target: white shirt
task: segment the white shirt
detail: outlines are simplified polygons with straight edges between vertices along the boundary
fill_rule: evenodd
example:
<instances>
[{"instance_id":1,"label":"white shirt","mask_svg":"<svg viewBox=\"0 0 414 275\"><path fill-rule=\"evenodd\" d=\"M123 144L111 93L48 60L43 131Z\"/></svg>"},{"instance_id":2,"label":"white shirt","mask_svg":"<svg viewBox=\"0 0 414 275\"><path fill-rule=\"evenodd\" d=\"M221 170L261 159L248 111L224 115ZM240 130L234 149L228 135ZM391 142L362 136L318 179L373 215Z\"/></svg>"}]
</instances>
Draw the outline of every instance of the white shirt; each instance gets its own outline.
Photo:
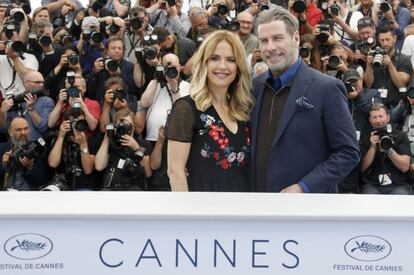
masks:
<instances>
[{"instance_id":1,"label":"white shirt","mask_svg":"<svg viewBox=\"0 0 414 275\"><path fill-rule=\"evenodd\" d=\"M335 37L338 41L342 40L346 41L349 45L353 44L355 41L350 37L348 33L345 32L342 28L342 27L337 24L335 24ZM348 25L356 32L358 31L357 25L359 20L363 18L363 14L361 12L357 11L353 11ZM348 9L346 13L342 18L344 20L345 22L349 12Z\"/></svg>"},{"instance_id":2,"label":"white shirt","mask_svg":"<svg viewBox=\"0 0 414 275\"><path fill-rule=\"evenodd\" d=\"M4 98L6 91L14 91L15 95L22 93L26 90L23 85L23 81L19 75L16 70L14 82L13 79L13 68L14 64L12 60L8 59L6 55L0 55L0 90ZM20 59L23 64L26 68L31 69L38 71L39 64L35 56L27 53L23 53L24 60Z\"/></svg>"},{"instance_id":3,"label":"white shirt","mask_svg":"<svg viewBox=\"0 0 414 275\"><path fill-rule=\"evenodd\" d=\"M403 54L409 57L410 57L413 68L414 68L414 35L409 35L405 38L401 52Z\"/></svg>"},{"instance_id":4,"label":"white shirt","mask_svg":"<svg viewBox=\"0 0 414 275\"><path fill-rule=\"evenodd\" d=\"M172 107L171 99L166 87L162 88L161 89L160 84L158 84L156 93L155 93L153 102L148 109L146 119L146 132L147 130L146 140L152 141L156 141L158 138L158 134L159 128L165 126L166 121L170 111ZM181 81L179 85L179 93L180 97L183 97L189 95L190 85L187 81Z\"/></svg>"}]
</instances>

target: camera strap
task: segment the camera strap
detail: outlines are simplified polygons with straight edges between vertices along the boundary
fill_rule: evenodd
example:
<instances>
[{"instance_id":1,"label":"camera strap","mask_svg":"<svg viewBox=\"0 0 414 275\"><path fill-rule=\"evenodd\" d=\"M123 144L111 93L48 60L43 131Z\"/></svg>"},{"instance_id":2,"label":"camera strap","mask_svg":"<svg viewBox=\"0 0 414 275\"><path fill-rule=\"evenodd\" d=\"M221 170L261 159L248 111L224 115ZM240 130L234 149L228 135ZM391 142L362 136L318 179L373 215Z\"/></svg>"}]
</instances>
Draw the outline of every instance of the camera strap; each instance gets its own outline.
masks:
<instances>
[{"instance_id":1,"label":"camera strap","mask_svg":"<svg viewBox=\"0 0 414 275\"><path fill-rule=\"evenodd\" d=\"M12 87L15 81L16 77L16 72L17 74L15 67L11 62L9 58L7 58L7 60L10 66L13 71L12 81L11 81L10 85L6 88L4 88L1 84L0 82L0 88L5 91L6 91Z\"/></svg>"},{"instance_id":2,"label":"camera strap","mask_svg":"<svg viewBox=\"0 0 414 275\"><path fill-rule=\"evenodd\" d=\"M342 33L340 34L337 30L336 33L340 36L340 40L347 40L352 41L352 39L349 39L344 37L346 32L345 31L345 30L341 28ZM350 21L352 16L352 11L348 11L347 17L346 18L345 23L349 26Z\"/></svg>"}]
</instances>

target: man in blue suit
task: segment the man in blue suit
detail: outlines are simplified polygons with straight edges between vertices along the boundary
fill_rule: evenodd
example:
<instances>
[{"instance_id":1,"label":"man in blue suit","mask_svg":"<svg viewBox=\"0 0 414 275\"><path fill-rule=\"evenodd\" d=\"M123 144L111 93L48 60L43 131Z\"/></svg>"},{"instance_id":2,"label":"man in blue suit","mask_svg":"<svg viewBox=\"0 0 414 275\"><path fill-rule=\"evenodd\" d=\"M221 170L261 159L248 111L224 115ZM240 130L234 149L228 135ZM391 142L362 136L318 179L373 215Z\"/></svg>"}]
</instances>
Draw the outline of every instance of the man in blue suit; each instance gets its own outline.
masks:
<instances>
[{"instance_id":1,"label":"man in blue suit","mask_svg":"<svg viewBox=\"0 0 414 275\"><path fill-rule=\"evenodd\" d=\"M258 192L310 192L315 193L336 192L337 186L343 179L358 163L360 158L355 129L348 108L345 88L341 81L323 74L309 67L298 57L299 47L299 27L297 19L285 9L279 7L274 9L262 12L259 17L258 34L262 58L268 65L269 71L260 75L253 80L253 87L256 98L256 105L252 113L251 121L252 125L252 153L251 176L252 189Z\"/></svg>"}]
</instances>

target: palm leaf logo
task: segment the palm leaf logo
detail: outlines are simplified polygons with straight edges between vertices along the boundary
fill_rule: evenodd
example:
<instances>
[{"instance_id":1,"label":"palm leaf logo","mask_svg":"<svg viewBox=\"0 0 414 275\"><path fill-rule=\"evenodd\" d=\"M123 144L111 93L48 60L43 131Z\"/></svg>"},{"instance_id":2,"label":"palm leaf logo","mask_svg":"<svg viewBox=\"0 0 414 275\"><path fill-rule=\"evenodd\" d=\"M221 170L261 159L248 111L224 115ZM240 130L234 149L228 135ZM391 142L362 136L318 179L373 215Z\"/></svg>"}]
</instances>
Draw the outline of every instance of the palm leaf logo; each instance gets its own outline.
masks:
<instances>
[{"instance_id":1,"label":"palm leaf logo","mask_svg":"<svg viewBox=\"0 0 414 275\"><path fill-rule=\"evenodd\" d=\"M372 253L380 253L384 252L385 247L386 249L385 245L382 245L372 244L368 242L363 241L365 242L360 243L357 241L356 240L357 247L356 247L351 250L351 254L352 253L357 250L359 250L367 254Z\"/></svg>"},{"instance_id":2,"label":"palm leaf logo","mask_svg":"<svg viewBox=\"0 0 414 275\"><path fill-rule=\"evenodd\" d=\"M47 246L48 245L44 242L34 242L26 240L26 239L21 242L20 241L16 239L17 245L11 248L11 251L13 251L18 248L22 250L27 252L32 251L37 251L45 249Z\"/></svg>"}]
</instances>

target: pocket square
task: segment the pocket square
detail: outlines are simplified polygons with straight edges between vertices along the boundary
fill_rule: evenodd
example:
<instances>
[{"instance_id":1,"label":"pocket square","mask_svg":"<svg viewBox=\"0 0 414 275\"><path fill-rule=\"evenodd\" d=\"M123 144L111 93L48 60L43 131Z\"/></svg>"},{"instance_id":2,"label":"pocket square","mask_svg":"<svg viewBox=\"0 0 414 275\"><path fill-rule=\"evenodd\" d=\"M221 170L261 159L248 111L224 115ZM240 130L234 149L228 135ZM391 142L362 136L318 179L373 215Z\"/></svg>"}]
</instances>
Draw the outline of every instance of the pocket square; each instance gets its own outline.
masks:
<instances>
[{"instance_id":1,"label":"pocket square","mask_svg":"<svg viewBox=\"0 0 414 275\"><path fill-rule=\"evenodd\" d=\"M314 108L314 106L310 103L306 97L302 96L296 100L296 110L299 111L309 110Z\"/></svg>"}]
</instances>

